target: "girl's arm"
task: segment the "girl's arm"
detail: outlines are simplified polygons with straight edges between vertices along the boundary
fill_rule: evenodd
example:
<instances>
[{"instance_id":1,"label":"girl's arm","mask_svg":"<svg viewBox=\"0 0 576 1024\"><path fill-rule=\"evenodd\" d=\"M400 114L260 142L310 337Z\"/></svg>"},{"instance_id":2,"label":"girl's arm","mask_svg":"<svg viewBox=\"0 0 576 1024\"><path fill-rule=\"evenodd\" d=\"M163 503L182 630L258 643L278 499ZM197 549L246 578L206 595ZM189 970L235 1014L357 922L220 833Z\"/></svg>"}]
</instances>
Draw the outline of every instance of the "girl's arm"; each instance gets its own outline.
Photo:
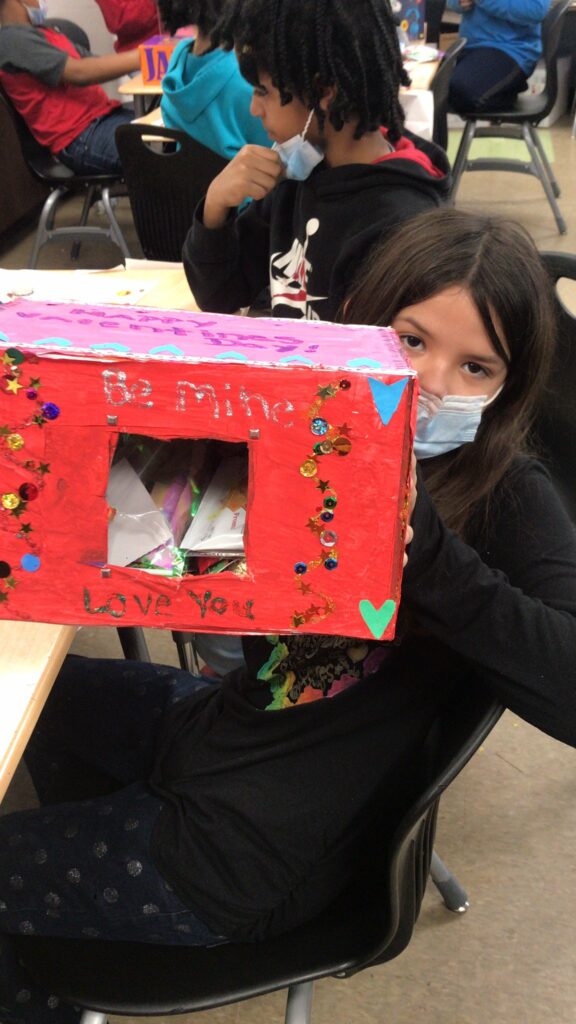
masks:
<instances>
[{"instance_id":1,"label":"girl's arm","mask_svg":"<svg viewBox=\"0 0 576 1024\"><path fill-rule=\"evenodd\" d=\"M554 737L576 746L576 534L543 468L526 460L509 492L502 492L494 505L492 540L481 555L444 526L420 478L412 524L415 532L404 574L403 599L415 617L417 626L469 660L497 696L516 713Z\"/></svg>"},{"instance_id":2,"label":"girl's arm","mask_svg":"<svg viewBox=\"0 0 576 1024\"><path fill-rule=\"evenodd\" d=\"M183 247L183 263L190 288L200 308L207 311L226 313L234 313L242 307L249 306L269 283L269 223L271 200L267 199L262 202L252 203L239 217L234 210L220 229L207 229L203 222L204 202L200 203L195 213L194 220Z\"/></svg>"}]
</instances>

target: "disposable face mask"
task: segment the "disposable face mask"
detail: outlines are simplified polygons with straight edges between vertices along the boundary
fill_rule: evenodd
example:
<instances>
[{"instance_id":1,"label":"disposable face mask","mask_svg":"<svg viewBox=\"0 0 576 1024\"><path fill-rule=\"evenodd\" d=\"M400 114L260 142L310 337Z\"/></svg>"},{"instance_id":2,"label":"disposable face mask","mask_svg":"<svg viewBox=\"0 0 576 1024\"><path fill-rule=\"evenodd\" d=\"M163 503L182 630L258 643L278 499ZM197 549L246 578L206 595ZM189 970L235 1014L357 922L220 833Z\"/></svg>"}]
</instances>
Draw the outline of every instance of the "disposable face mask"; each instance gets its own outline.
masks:
<instances>
[{"instance_id":1,"label":"disposable face mask","mask_svg":"<svg viewBox=\"0 0 576 1024\"><path fill-rule=\"evenodd\" d=\"M324 158L323 152L317 147L306 141L305 137L311 122L314 112L310 111L306 124L302 132L283 143L274 143L272 149L277 152L285 168L285 176L290 179L302 181L306 180L312 171Z\"/></svg>"},{"instance_id":2,"label":"disposable face mask","mask_svg":"<svg viewBox=\"0 0 576 1024\"><path fill-rule=\"evenodd\" d=\"M48 4L47 0L39 0L39 7L32 7L27 4L24 4L29 19L32 25L36 27L43 25L47 17L48 11Z\"/></svg>"},{"instance_id":3,"label":"disposable face mask","mask_svg":"<svg viewBox=\"0 0 576 1024\"><path fill-rule=\"evenodd\" d=\"M486 395L472 396L447 395L440 398L421 389L418 399L417 420L414 449L417 459L425 459L444 454L474 440L485 408L497 397L501 389L489 399Z\"/></svg>"}]
</instances>

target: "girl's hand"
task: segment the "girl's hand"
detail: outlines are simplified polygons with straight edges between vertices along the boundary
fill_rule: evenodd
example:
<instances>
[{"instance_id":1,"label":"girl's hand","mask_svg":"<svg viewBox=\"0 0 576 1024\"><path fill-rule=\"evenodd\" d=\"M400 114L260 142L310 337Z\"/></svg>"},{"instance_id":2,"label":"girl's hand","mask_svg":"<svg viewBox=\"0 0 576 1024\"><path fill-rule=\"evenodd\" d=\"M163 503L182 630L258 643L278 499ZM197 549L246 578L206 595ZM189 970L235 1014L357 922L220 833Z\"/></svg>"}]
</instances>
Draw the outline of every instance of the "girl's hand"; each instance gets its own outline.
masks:
<instances>
[{"instance_id":1,"label":"girl's hand","mask_svg":"<svg viewBox=\"0 0 576 1024\"><path fill-rule=\"evenodd\" d=\"M259 200L265 197L274 188L283 172L283 165L278 154L267 147L255 145L245 145L212 182L209 186L204 205L204 225L210 229L222 227L226 220L230 210L239 206L248 198Z\"/></svg>"},{"instance_id":2,"label":"girl's hand","mask_svg":"<svg viewBox=\"0 0 576 1024\"><path fill-rule=\"evenodd\" d=\"M416 502L417 494L416 456L412 452L411 465L410 492L409 503L409 510L408 523L405 536L405 548L412 542L414 534L413 528L410 524ZM408 559L408 555L405 550L403 558L403 568L407 565Z\"/></svg>"}]
</instances>

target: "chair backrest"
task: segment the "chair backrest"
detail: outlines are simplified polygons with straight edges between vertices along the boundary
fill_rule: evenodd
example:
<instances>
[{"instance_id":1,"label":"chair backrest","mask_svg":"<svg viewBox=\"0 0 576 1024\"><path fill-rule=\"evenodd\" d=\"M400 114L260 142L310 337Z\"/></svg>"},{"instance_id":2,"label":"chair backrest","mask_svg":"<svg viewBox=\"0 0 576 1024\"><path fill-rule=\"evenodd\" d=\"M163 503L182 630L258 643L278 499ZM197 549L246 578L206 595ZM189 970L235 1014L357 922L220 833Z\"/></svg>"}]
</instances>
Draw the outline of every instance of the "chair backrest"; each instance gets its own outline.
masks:
<instances>
[{"instance_id":1,"label":"chair backrest","mask_svg":"<svg viewBox=\"0 0 576 1024\"><path fill-rule=\"evenodd\" d=\"M552 5L542 23L542 59L544 60L546 73L544 91L545 106L539 111L539 120L544 119L550 112L556 102L558 91L558 79L557 54L564 17L573 0L560 0Z\"/></svg>"},{"instance_id":2,"label":"chair backrest","mask_svg":"<svg viewBox=\"0 0 576 1024\"><path fill-rule=\"evenodd\" d=\"M547 465L572 517L576 521L576 319L565 306L556 292L557 328L557 341L550 381L535 423L535 437ZM576 281L576 255L562 252L541 252L541 257L554 284L564 277Z\"/></svg>"},{"instance_id":3,"label":"chair backrest","mask_svg":"<svg viewBox=\"0 0 576 1024\"><path fill-rule=\"evenodd\" d=\"M122 164L137 233L145 255L148 259L180 260L183 243L192 221L194 210L213 179L226 166L227 160L183 132L135 123L118 127L116 134L116 141ZM153 148L146 140L158 139Z\"/></svg>"},{"instance_id":4,"label":"chair backrest","mask_svg":"<svg viewBox=\"0 0 576 1024\"><path fill-rule=\"evenodd\" d=\"M0 103L3 103L7 110L14 126L24 159L30 170L37 178L52 185L58 184L57 179L61 178L63 182L73 177L73 172L54 157L47 148L43 146L35 139L23 118L14 106L11 99L0 84Z\"/></svg>"},{"instance_id":5,"label":"chair backrest","mask_svg":"<svg viewBox=\"0 0 576 1024\"><path fill-rule=\"evenodd\" d=\"M90 42L86 31L74 22L64 18L47 18L45 22L46 27L56 28L66 36L75 46L79 46L86 50L90 50Z\"/></svg>"},{"instance_id":6,"label":"chair backrest","mask_svg":"<svg viewBox=\"0 0 576 1024\"><path fill-rule=\"evenodd\" d=\"M468 41L463 37L458 37L445 53L433 78L430 87L433 95L434 105L433 141L446 150L448 141L447 119L449 84L457 57Z\"/></svg>"}]
</instances>

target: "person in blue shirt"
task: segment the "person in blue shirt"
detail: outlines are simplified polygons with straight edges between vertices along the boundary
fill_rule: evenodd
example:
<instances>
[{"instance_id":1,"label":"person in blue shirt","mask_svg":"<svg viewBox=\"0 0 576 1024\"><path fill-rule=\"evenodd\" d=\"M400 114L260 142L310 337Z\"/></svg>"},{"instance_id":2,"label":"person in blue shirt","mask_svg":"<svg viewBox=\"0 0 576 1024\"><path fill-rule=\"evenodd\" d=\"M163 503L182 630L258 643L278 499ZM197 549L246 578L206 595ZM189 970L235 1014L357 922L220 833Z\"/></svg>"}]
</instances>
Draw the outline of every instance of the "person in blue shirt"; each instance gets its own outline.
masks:
<instances>
[{"instance_id":1,"label":"person in blue shirt","mask_svg":"<svg viewBox=\"0 0 576 1024\"><path fill-rule=\"evenodd\" d=\"M259 119L250 114L252 87L241 75L235 53L213 46L210 35L220 15L225 0L191 0L188 4L188 21L198 27L195 39L186 38L175 48L162 83L163 91L161 110L165 126L183 131L225 158L230 159L246 144L270 146L271 142Z\"/></svg>"},{"instance_id":2,"label":"person in blue shirt","mask_svg":"<svg viewBox=\"0 0 576 1024\"><path fill-rule=\"evenodd\" d=\"M528 78L532 73L542 53L541 24L550 6L550 0L447 0L447 8L462 13L460 33L467 41L451 78L449 100L451 109L461 114L480 113L484 111L504 111L513 105L518 94L526 89Z\"/></svg>"}]
</instances>

